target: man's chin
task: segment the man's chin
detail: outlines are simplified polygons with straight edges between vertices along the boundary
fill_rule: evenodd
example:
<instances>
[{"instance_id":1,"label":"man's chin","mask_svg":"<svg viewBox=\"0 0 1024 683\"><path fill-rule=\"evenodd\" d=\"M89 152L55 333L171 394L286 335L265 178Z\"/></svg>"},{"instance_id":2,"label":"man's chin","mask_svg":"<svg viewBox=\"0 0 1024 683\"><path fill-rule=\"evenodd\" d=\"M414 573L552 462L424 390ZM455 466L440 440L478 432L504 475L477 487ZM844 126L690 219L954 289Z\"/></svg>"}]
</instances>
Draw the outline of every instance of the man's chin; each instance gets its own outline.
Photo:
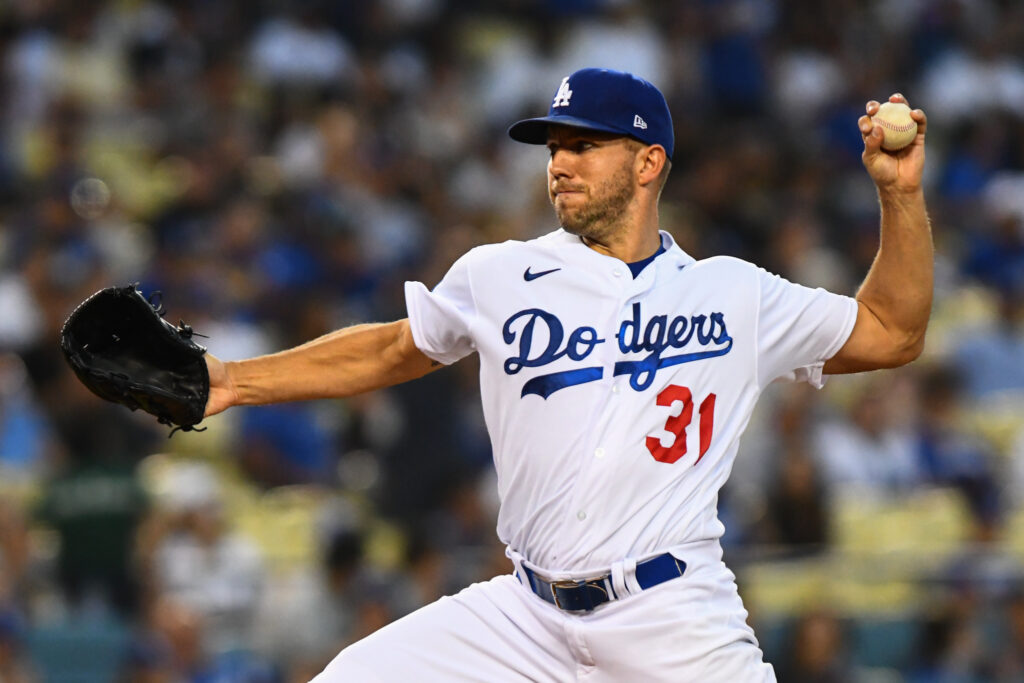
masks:
<instances>
[{"instance_id":1,"label":"man's chin","mask_svg":"<svg viewBox=\"0 0 1024 683\"><path fill-rule=\"evenodd\" d=\"M569 233L580 237L591 238L595 236L592 223L583 223L576 221L560 219L559 224L562 229Z\"/></svg>"},{"instance_id":2,"label":"man's chin","mask_svg":"<svg viewBox=\"0 0 1024 683\"><path fill-rule=\"evenodd\" d=\"M559 224L562 229L571 234L582 236L585 236L587 226L583 225L571 220L561 217L559 217Z\"/></svg>"}]
</instances>

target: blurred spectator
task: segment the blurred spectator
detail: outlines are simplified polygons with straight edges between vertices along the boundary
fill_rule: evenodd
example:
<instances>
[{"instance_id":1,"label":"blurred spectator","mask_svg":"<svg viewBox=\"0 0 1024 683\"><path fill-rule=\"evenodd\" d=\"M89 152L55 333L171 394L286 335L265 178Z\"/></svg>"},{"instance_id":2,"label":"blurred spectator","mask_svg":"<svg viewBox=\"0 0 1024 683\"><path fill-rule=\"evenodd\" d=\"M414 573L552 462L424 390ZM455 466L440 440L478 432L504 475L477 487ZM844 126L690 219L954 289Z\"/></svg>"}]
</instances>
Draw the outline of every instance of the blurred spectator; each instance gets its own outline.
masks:
<instances>
[{"instance_id":1,"label":"blurred spectator","mask_svg":"<svg viewBox=\"0 0 1024 683\"><path fill-rule=\"evenodd\" d=\"M152 596L164 596L194 611L203 623L201 639L206 653L215 654L246 649L252 641L252 630L265 579L262 557L253 542L232 530L225 516L221 489L211 469L203 463L185 463L173 470L167 489L167 497L141 530L140 552Z\"/></svg>"},{"instance_id":2,"label":"blurred spectator","mask_svg":"<svg viewBox=\"0 0 1024 683\"><path fill-rule=\"evenodd\" d=\"M835 615L827 612L810 612L799 617L794 626L786 660L777 664L777 680L795 683L843 683L857 680L846 651L846 637L842 623Z\"/></svg>"},{"instance_id":3,"label":"blurred spectator","mask_svg":"<svg viewBox=\"0 0 1024 683\"><path fill-rule=\"evenodd\" d=\"M1024 400L1024 257L1015 267L1021 280L1014 286L1000 286L995 290L997 307L991 323L987 328L969 331L957 345L954 351L953 359L964 380L964 389L975 399L996 398L1001 394L1012 394Z\"/></svg>"},{"instance_id":4,"label":"blurred spectator","mask_svg":"<svg viewBox=\"0 0 1024 683\"><path fill-rule=\"evenodd\" d=\"M991 672L987 670L980 634L973 623L969 600L953 599L940 606L931 614L925 616L916 649L915 662L909 671L908 680L912 683L973 683L990 679Z\"/></svg>"},{"instance_id":5,"label":"blurred spectator","mask_svg":"<svg viewBox=\"0 0 1024 683\"><path fill-rule=\"evenodd\" d=\"M1024 216L1002 211L996 211L990 222L984 223L969 232L963 266L965 274L995 289L1005 299L1001 302L1000 313L1012 312L1012 304L1019 300L1024 289ZM1019 198L1023 184L1015 184L1010 190L1015 198ZM1011 327L1016 323L1016 316L1011 316L1008 321Z\"/></svg>"},{"instance_id":6,"label":"blurred spectator","mask_svg":"<svg viewBox=\"0 0 1024 683\"><path fill-rule=\"evenodd\" d=\"M744 545L757 542L774 543L776 538L775 520L767 519L768 499L778 487L782 476L782 462L788 453L806 453L812 425L819 419L818 412L823 404L813 396L814 389L804 384L790 383L774 383L767 388L755 409L745 435L740 444L740 454L735 461L733 474L722 490L719 501L719 515L726 526L727 532L723 539L730 551L741 552ZM816 476L821 485L820 466L814 465Z\"/></svg>"},{"instance_id":7,"label":"blurred spectator","mask_svg":"<svg viewBox=\"0 0 1024 683\"><path fill-rule=\"evenodd\" d=\"M203 642L205 629L203 621L197 612L171 599L161 598L153 603L147 613L143 628L129 647L121 667L118 683L283 683L278 671L255 655L244 650L212 654Z\"/></svg>"},{"instance_id":8,"label":"blurred spectator","mask_svg":"<svg viewBox=\"0 0 1024 683\"><path fill-rule=\"evenodd\" d=\"M262 649L292 672L302 672L308 679L316 674L347 645L355 640L354 632L361 587L360 576L367 571L364 558L364 539L362 533L354 530L342 530L333 534L324 550L321 565L298 571L279 584L276 593L268 595L260 615L259 640Z\"/></svg>"},{"instance_id":9,"label":"blurred spectator","mask_svg":"<svg viewBox=\"0 0 1024 683\"><path fill-rule=\"evenodd\" d=\"M18 274L0 272L0 309L6 313L0 321L0 349L11 350L24 350L41 335L43 323L41 312L36 308L38 303L34 298L25 278Z\"/></svg>"},{"instance_id":10,"label":"blurred spectator","mask_svg":"<svg viewBox=\"0 0 1024 683\"><path fill-rule=\"evenodd\" d=\"M853 398L847 415L828 420L816 428L814 436L815 453L820 457L822 475L827 485L833 492L842 489L846 492L890 496L908 488L920 481L912 434L906 425L901 423L901 415L898 409L895 378L872 375L863 379Z\"/></svg>"},{"instance_id":11,"label":"blurred spectator","mask_svg":"<svg viewBox=\"0 0 1024 683\"><path fill-rule=\"evenodd\" d=\"M153 637L138 636L128 647L128 651L120 665L117 683L172 683L178 679L175 669L175 665L170 647L164 642Z\"/></svg>"},{"instance_id":12,"label":"blurred spectator","mask_svg":"<svg viewBox=\"0 0 1024 683\"><path fill-rule=\"evenodd\" d=\"M113 609L125 617L135 616L139 603L139 584L133 563L135 534L148 509L148 498L138 478L134 462L105 451L102 439L80 444L81 450L71 456L65 467L46 482L36 512L37 519L55 530L59 540L57 559L57 580L68 606L74 609Z\"/></svg>"},{"instance_id":13,"label":"blurred spectator","mask_svg":"<svg viewBox=\"0 0 1024 683\"><path fill-rule=\"evenodd\" d=\"M336 453L331 425L338 422L330 407L308 403L293 403L248 409L243 412L240 428L239 450L242 466L247 475L255 482L268 487L312 483L324 484L333 483L335 476Z\"/></svg>"},{"instance_id":14,"label":"blurred spectator","mask_svg":"<svg viewBox=\"0 0 1024 683\"><path fill-rule=\"evenodd\" d=\"M399 519L413 523L427 510L436 509L443 501L449 481L463 479L466 472L475 469L460 443L458 405L458 375L452 370L443 370L427 376L416 382L403 384L389 390L402 420L383 453L386 472L380 502L381 510Z\"/></svg>"},{"instance_id":15,"label":"blurred spectator","mask_svg":"<svg viewBox=\"0 0 1024 683\"><path fill-rule=\"evenodd\" d=\"M1018 589L1005 604L1003 609L1006 619L1006 630L1004 634L1004 640L999 647L999 652L996 657L996 681L1007 682L1024 680L1024 590Z\"/></svg>"},{"instance_id":16,"label":"blurred spectator","mask_svg":"<svg viewBox=\"0 0 1024 683\"><path fill-rule=\"evenodd\" d=\"M25 648L26 622L23 615L17 610L0 602L0 681L7 683L34 683L38 680L29 663Z\"/></svg>"},{"instance_id":17,"label":"blurred spectator","mask_svg":"<svg viewBox=\"0 0 1024 683\"><path fill-rule=\"evenodd\" d=\"M988 537L995 532L1002 517L996 466L991 446L960 427L963 404L963 379L961 374L951 367L940 365L927 370L921 382L921 413L915 436L918 461L924 480L934 485L955 487L962 493L975 521L975 531L983 537Z\"/></svg>"},{"instance_id":18,"label":"blurred spectator","mask_svg":"<svg viewBox=\"0 0 1024 683\"><path fill-rule=\"evenodd\" d=\"M0 605L8 604L26 606L22 603L30 559L30 542L27 524L20 510L14 505L5 501L0 501Z\"/></svg>"},{"instance_id":19,"label":"blurred spectator","mask_svg":"<svg viewBox=\"0 0 1024 683\"><path fill-rule=\"evenodd\" d=\"M305 86L325 85L351 76L354 65L350 49L341 36L325 23L324 13L314 2L304 2L296 9L284 15L270 18L255 32L251 49L252 70L257 77L270 83L292 86Z\"/></svg>"},{"instance_id":20,"label":"blurred spectator","mask_svg":"<svg viewBox=\"0 0 1024 683\"><path fill-rule=\"evenodd\" d=\"M792 450L783 454L778 479L768 496L764 529L760 541L782 546L791 552L803 554L824 551L829 541L829 512L825 492L813 458L803 450Z\"/></svg>"},{"instance_id":21,"label":"blurred spectator","mask_svg":"<svg viewBox=\"0 0 1024 683\"><path fill-rule=\"evenodd\" d=\"M768 6L743 0L731 0L723 4L721 10L710 14L710 35L704 46L702 57L705 87L720 113L729 116L748 116L760 114L768 96L768 76L765 61L766 56L761 36L770 29L772 14Z\"/></svg>"},{"instance_id":22,"label":"blurred spectator","mask_svg":"<svg viewBox=\"0 0 1024 683\"><path fill-rule=\"evenodd\" d=\"M293 484L314 484L329 485L337 482L336 467L338 461L340 409L338 402L297 402L244 409L241 415L237 452L243 469L248 476L261 485L269 487ZM330 328L322 302L316 299L293 306L284 323L286 330L282 335L284 346L294 346L329 332Z\"/></svg>"},{"instance_id":23,"label":"blurred spectator","mask_svg":"<svg viewBox=\"0 0 1024 683\"><path fill-rule=\"evenodd\" d=\"M955 9L960 26L954 42L928 65L921 79L923 106L930 108L933 116L949 122L983 116L1003 110L1020 112L1024 106L1024 67L1019 60L1001 50L996 25L999 20L995 3L978 3L982 9L977 12L972 4L969 11L965 2L936 3L946 9Z\"/></svg>"},{"instance_id":24,"label":"blurred spectator","mask_svg":"<svg viewBox=\"0 0 1024 683\"><path fill-rule=\"evenodd\" d=\"M663 90L667 98L672 92L671 82L666 76L666 41L639 3L627 2L612 7L604 16L587 17L573 23L561 38L559 54L555 58L555 65L545 77L547 81L557 82L562 76L588 66L596 66L621 70L643 75L646 79Z\"/></svg>"},{"instance_id":25,"label":"blurred spectator","mask_svg":"<svg viewBox=\"0 0 1024 683\"><path fill-rule=\"evenodd\" d=\"M1012 507L1018 510L1024 509L1024 425L1020 425L1011 444L1008 455L1008 463L1006 469L1006 477L1004 481L1004 490Z\"/></svg>"},{"instance_id":26,"label":"blurred spectator","mask_svg":"<svg viewBox=\"0 0 1024 683\"><path fill-rule=\"evenodd\" d=\"M0 472L7 481L35 481L42 475L46 457L52 454L54 444L45 414L38 405L33 394L27 371L21 359L13 354L0 354Z\"/></svg>"},{"instance_id":27,"label":"blurred spectator","mask_svg":"<svg viewBox=\"0 0 1024 683\"><path fill-rule=\"evenodd\" d=\"M444 554L426 533L413 533L406 543L404 565L406 569L395 583L392 603L397 616L403 616L446 595L458 592L466 583L453 584L451 580L453 572L453 565L460 560L457 554Z\"/></svg>"}]
</instances>

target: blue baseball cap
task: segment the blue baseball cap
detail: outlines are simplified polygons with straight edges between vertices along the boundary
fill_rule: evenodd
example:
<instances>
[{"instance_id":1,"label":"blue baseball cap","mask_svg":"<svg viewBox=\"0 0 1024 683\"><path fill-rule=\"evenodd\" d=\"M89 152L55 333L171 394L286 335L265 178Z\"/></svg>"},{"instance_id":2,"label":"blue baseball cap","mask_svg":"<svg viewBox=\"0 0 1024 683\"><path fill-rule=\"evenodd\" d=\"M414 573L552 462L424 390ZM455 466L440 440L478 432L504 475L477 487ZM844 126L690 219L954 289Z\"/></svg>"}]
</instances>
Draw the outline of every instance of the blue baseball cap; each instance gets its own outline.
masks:
<instances>
[{"instance_id":1,"label":"blue baseball cap","mask_svg":"<svg viewBox=\"0 0 1024 683\"><path fill-rule=\"evenodd\" d=\"M647 144L661 144L671 160L674 150L674 134L670 112L663 94L651 83L629 73L606 69L586 68L577 71L562 80L552 100L547 116L522 120L515 123L507 130L513 140L530 144L547 144L548 125L556 124L629 136Z\"/></svg>"}]
</instances>

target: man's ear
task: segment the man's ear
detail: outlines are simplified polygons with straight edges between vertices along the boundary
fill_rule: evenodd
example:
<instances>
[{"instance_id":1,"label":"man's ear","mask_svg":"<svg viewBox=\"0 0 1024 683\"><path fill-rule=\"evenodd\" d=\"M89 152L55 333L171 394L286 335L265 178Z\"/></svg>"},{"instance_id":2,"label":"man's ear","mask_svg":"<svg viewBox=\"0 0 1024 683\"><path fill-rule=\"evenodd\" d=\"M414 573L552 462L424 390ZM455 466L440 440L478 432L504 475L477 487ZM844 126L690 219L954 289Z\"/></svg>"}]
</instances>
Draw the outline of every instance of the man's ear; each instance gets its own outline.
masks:
<instances>
[{"instance_id":1,"label":"man's ear","mask_svg":"<svg viewBox=\"0 0 1024 683\"><path fill-rule=\"evenodd\" d=\"M659 144L642 147L637 159L638 175L638 181L641 186L645 186L649 184L658 182L667 161L667 155L665 149Z\"/></svg>"}]
</instances>

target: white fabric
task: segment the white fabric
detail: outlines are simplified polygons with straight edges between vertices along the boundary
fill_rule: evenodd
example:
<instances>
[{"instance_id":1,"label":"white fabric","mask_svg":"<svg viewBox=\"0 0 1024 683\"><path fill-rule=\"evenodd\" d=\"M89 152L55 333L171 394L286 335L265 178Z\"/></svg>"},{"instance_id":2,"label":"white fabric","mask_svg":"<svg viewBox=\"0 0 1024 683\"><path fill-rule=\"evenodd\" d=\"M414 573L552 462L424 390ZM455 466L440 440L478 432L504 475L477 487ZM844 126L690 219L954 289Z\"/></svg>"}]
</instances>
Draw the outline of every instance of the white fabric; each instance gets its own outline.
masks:
<instances>
[{"instance_id":1,"label":"white fabric","mask_svg":"<svg viewBox=\"0 0 1024 683\"><path fill-rule=\"evenodd\" d=\"M729 475L741 436L763 387L778 379L803 380L821 387L823 363L840 349L855 325L857 304L851 299L795 285L740 260L720 257L697 262L661 233L665 250L634 279L626 263L589 249L576 237L560 230L535 240L478 247L459 259L433 292L415 281L405 284L410 323L416 346L432 359L449 364L476 350L480 355L482 404L494 454L500 500L498 531L520 576L525 565L549 580L590 578L608 573L616 598L588 613L566 613L542 600L512 576L502 576L425 607L344 650L315 681L688 681L775 681L747 621L732 573L722 564L716 494ZM643 591L634 577L637 561L668 551L688 564L684 575Z\"/></svg>"},{"instance_id":2,"label":"white fabric","mask_svg":"<svg viewBox=\"0 0 1024 683\"><path fill-rule=\"evenodd\" d=\"M657 682L757 683L776 680L771 667L764 660L735 587L735 578L714 552L715 544L704 544L698 552L684 556L689 565L684 576L612 602L584 614L563 612L536 596L510 574L470 586L455 596L445 597L389 625L343 651L312 683L359 681L363 683L447 682L462 681L499 682L530 681L549 683L576 681L588 683Z\"/></svg>"},{"instance_id":3,"label":"white fabric","mask_svg":"<svg viewBox=\"0 0 1024 683\"><path fill-rule=\"evenodd\" d=\"M643 590L636 578L635 572L637 563L636 558L627 558L622 561L623 569L623 576L625 585L629 594L634 594L639 593Z\"/></svg>"},{"instance_id":4,"label":"white fabric","mask_svg":"<svg viewBox=\"0 0 1024 683\"><path fill-rule=\"evenodd\" d=\"M498 520L499 537L547 576L602 574L616 561L653 555L682 543L719 538L724 530L716 515L717 493L729 475L742 431L763 388L775 379L802 380L821 387L823 363L837 352L853 330L857 307L853 299L793 284L741 260L723 256L696 262L662 233L665 252L633 279L625 263L587 248L577 237L560 230L537 239L475 248L460 259L431 293L421 283L406 283L407 307L416 346L433 359L449 364L476 349L481 358L481 390L485 419L491 436L501 504ZM680 399L681 386L691 391L691 417L685 430L686 454L671 464L654 460L651 444L671 447L675 437L664 430L671 416L680 414L682 399L660 406L656 399L664 390ZM615 376L616 364L644 361L665 365L653 373L640 367ZM572 371L591 373L589 381L558 388ZM700 456L702 423L710 436L707 452ZM697 352L709 357L666 365Z\"/></svg>"}]
</instances>

